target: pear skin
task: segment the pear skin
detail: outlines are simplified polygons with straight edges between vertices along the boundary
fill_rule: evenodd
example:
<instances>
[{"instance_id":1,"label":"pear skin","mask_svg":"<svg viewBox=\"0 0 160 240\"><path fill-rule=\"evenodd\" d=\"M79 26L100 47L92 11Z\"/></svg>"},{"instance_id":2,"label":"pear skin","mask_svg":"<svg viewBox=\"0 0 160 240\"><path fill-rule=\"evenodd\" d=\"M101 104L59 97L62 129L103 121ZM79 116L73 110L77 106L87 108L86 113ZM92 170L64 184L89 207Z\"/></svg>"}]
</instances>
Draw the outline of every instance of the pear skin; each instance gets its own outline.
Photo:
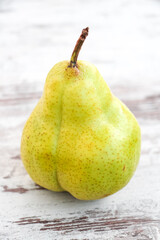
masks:
<instances>
[{"instance_id":1,"label":"pear skin","mask_svg":"<svg viewBox=\"0 0 160 240\"><path fill-rule=\"evenodd\" d=\"M40 185L48 189L55 191L68 191L76 198L85 200L98 199L114 193L126 185L132 176L137 166L140 154L140 128L135 118L125 105L112 94L109 88L95 66L85 61L78 61L78 70L74 68L68 68L69 61L64 61L57 64L52 68L47 77L42 97L28 120L23 131L21 147L21 155L25 168L35 182Z\"/></svg>"},{"instance_id":2,"label":"pear skin","mask_svg":"<svg viewBox=\"0 0 160 240\"><path fill-rule=\"evenodd\" d=\"M38 184L43 187L53 191L67 191L72 194L75 198L83 200L93 200L102 198L112 194L123 188L129 182L135 171L140 157L141 137L140 128L136 119L126 106L117 98L113 95L103 78L95 66L85 61L77 61L73 68L70 61L63 61L56 64L49 72L45 83L43 95L34 109L25 125L22 136L21 145L21 157L24 165L31 178Z\"/></svg>"}]
</instances>

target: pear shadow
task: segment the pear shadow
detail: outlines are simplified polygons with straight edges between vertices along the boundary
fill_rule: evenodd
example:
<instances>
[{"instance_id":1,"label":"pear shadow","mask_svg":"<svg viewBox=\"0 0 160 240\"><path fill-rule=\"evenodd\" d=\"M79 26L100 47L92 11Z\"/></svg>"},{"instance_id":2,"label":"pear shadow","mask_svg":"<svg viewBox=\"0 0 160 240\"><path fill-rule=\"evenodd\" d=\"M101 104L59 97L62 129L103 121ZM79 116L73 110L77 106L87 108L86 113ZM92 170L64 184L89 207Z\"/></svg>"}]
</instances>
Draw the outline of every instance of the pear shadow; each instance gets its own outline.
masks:
<instances>
[{"instance_id":1,"label":"pear shadow","mask_svg":"<svg viewBox=\"0 0 160 240\"><path fill-rule=\"evenodd\" d=\"M31 196L32 200L39 201L39 199L41 199L40 202L45 205L49 204L51 208L57 206L59 207L57 208L65 208L67 212L73 212L73 208L79 211L79 209L83 209L85 210L94 208L98 208L105 203L105 206L109 200L110 196L101 199L93 200L80 200L71 195L70 193L66 191L62 192L55 192L44 188L38 185L33 183L35 187L36 191L32 192Z\"/></svg>"}]
</instances>

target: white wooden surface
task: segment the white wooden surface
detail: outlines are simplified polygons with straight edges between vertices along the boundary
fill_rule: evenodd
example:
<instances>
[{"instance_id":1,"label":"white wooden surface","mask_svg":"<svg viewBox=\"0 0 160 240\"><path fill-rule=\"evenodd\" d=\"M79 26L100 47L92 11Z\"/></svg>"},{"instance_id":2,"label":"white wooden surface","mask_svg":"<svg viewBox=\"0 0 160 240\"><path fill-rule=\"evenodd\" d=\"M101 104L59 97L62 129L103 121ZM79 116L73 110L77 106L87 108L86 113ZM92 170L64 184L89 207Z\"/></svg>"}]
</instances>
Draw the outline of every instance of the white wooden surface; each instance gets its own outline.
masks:
<instances>
[{"instance_id":1,"label":"white wooden surface","mask_svg":"<svg viewBox=\"0 0 160 240\"><path fill-rule=\"evenodd\" d=\"M21 239L26 240L31 239L82 239L133 240L160 239L160 1L156 0L114 0L90 1L58 0L30 0L26 1L18 0L0 0L0 154L0 239ZM82 28L90 26L90 33L81 51L79 59L88 60L96 65L115 95L125 102L130 109L134 112L141 126L142 132L142 153L138 168L131 182L123 189L117 193L102 200L86 202L77 200L67 193L54 193L41 188L33 183L26 172L20 159L20 139L24 124L42 94L44 82L48 72L55 63L64 59L69 59L76 41Z\"/></svg>"}]
</instances>

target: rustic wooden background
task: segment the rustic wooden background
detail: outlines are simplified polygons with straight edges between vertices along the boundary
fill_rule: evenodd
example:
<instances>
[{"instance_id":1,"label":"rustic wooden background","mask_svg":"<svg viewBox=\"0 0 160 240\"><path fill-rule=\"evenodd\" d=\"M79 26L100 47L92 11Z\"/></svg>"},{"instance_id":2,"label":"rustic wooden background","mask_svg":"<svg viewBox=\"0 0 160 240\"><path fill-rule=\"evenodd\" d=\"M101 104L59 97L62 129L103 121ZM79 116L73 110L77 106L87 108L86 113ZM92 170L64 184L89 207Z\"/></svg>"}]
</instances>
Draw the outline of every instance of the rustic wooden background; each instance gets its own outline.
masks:
<instances>
[{"instance_id":1,"label":"rustic wooden background","mask_svg":"<svg viewBox=\"0 0 160 240\"><path fill-rule=\"evenodd\" d=\"M140 240L160 240L160 1L156 0L106 0L80 0L45 0L22 0L0 0L0 154L0 239L32 240L39 239L75 239ZM20 142L22 130L27 119L42 93L45 79L48 72L55 63L65 59L69 59L75 43L82 28L90 26L90 33L84 45L79 58L92 62L96 65L115 95L121 99L133 112L139 121L142 132L142 151L139 166L133 178L127 186L116 194L101 200L85 202L77 200L67 193L56 193L45 190L34 184L26 172L20 159Z\"/></svg>"}]
</instances>

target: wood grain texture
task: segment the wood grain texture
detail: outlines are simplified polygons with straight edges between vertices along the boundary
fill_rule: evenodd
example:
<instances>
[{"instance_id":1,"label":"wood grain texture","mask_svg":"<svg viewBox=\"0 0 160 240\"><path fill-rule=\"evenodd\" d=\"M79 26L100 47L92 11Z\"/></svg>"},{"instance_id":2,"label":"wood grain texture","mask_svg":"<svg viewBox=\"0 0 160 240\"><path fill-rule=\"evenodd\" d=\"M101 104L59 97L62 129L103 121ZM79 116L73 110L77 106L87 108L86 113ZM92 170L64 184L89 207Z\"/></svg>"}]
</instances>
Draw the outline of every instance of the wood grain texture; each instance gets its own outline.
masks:
<instances>
[{"instance_id":1,"label":"wood grain texture","mask_svg":"<svg viewBox=\"0 0 160 240\"><path fill-rule=\"evenodd\" d=\"M53 239L78 239L131 240L160 240L160 234L160 69L159 65L160 61L160 1L143 0L127 1L123 0L107 1L103 0L85 1L62 0L56 1L48 0L44 1L32 0L24 1L16 0L12 1L4 0L0 2L0 27L1 31L0 42L0 168L0 239L4 240ZM82 28L90 26L90 33L84 45L79 57L95 64L110 87L113 93L123 101L136 116L140 124L142 132L142 146L140 163L134 176L128 185L117 193L104 199L93 201L79 201L67 193L55 193L42 188L34 183L27 174L20 159L20 140L24 124L42 94L45 79L49 70L55 63L64 59L69 59L76 41Z\"/></svg>"}]
</instances>

